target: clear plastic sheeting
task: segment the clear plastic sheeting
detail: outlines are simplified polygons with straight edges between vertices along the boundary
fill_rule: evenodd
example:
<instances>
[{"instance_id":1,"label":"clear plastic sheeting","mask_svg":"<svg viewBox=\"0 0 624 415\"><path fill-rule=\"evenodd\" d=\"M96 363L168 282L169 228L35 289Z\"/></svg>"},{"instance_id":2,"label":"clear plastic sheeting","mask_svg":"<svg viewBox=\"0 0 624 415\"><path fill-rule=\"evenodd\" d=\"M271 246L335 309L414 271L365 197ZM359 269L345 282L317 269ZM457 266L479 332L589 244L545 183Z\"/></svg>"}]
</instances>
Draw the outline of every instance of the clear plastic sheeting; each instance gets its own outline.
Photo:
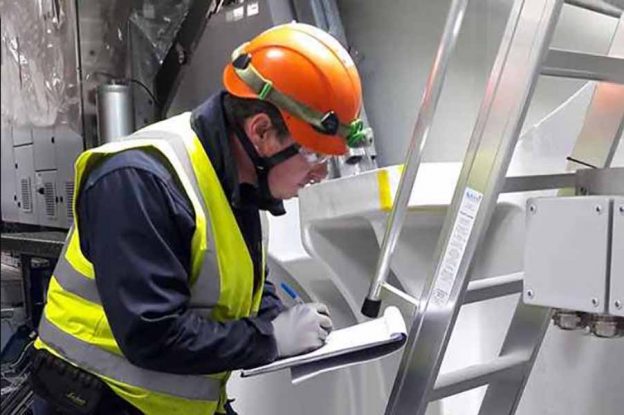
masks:
<instances>
[{"instance_id":1,"label":"clear plastic sheeting","mask_svg":"<svg viewBox=\"0 0 624 415\"><path fill-rule=\"evenodd\" d=\"M75 49L70 46L74 41L74 29L66 17L65 3L53 0L33 0L29 1L11 0L0 0L0 10L2 17L1 39L2 53L2 72L1 76L2 96L2 125L47 127L63 122L71 123L75 128L78 117L75 116L79 102L79 88L76 71Z\"/></svg>"},{"instance_id":2,"label":"clear plastic sheeting","mask_svg":"<svg viewBox=\"0 0 624 415\"><path fill-rule=\"evenodd\" d=\"M131 22L135 24L145 38L151 45L155 56L160 64L166 55L177 32L190 7L190 0L144 0L139 2L133 9L130 18Z\"/></svg>"},{"instance_id":3,"label":"clear plastic sheeting","mask_svg":"<svg viewBox=\"0 0 624 415\"><path fill-rule=\"evenodd\" d=\"M104 2L97 0L84 0L79 3L79 9L82 53L85 64L85 78L90 81L92 77L117 78L129 77L131 69L128 63L129 58L133 66L137 64L135 53L148 56L159 66L166 55L173 40L190 7L190 0L111 0ZM150 60L147 65L154 65Z\"/></svg>"},{"instance_id":4,"label":"clear plastic sheeting","mask_svg":"<svg viewBox=\"0 0 624 415\"><path fill-rule=\"evenodd\" d=\"M191 0L137 0L130 14L132 53L132 72L133 78L138 79L148 85L152 85L155 77L175 38L189 10Z\"/></svg>"},{"instance_id":5,"label":"clear plastic sheeting","mask_svg":"<svg viewBox=\"0 0 624 415\"><path fill-rule=\"evenodd\" d=\"M128 72L128 33L129 29L128 22L132 4L128 1L110 0L106 1L94 0L83 0L78 3L78 10L80 30L80 43L83 74L87 105L95 106L94 89L101 83L111 78L121 79L126 77Z\"/></svg>"}]
</instances>

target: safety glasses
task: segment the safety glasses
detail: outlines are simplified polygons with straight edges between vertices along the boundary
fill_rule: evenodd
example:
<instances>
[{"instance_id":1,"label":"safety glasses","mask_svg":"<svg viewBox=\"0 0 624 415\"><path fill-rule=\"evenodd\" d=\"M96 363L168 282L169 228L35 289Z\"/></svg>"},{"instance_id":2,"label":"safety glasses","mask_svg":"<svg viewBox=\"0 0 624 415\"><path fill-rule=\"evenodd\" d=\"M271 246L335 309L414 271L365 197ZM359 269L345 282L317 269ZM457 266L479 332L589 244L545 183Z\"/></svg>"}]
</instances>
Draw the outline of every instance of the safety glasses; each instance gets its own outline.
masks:
<instances>
[{"instance_id":1,"label":"safety glasses","mask_svg":"<svg viewBox=\"0 0 624 415\"><path fill-rule=\"evenodd\" d=\"M269 169L299 154L312 166L320 165L326 162L331 156L325 154L317 153L303 147L296 143L269 157L265 157L262 162L263 168Z\"/></svg>"},{"instance_id":2,"label":"safety glasses","mask_svg":"<svg viewBox=\"0 0 624 415\"><path fill-rule=\"evenodd\" d=\"M309 164L314 165L318 165L323 164L327 162L331 156L321 153L317 153L303 147L297 145L298 152Z\"/></svg>"}]
</instances>

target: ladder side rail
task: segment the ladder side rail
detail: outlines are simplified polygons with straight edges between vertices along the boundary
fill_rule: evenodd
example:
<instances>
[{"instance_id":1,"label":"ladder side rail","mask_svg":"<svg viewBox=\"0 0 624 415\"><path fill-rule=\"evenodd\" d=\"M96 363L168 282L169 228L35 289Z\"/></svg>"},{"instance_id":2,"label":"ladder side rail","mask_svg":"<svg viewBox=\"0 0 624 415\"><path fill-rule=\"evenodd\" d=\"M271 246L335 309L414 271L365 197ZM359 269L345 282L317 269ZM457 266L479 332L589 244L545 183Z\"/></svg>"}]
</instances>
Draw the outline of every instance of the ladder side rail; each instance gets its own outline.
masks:
<instances>
[{"instance_id":1,"label":"ladder side rail","mask_svg":"<svg viewBox=\"0 0 624 415\"><path fill-rule=\"evenodd\" d=\"M517 408L525 386L537 356L551 319L552 313L550 308L525 305L519 295L518 302L499 356L507 356L517 352L529 350L529 356L522 368L515 372L511 373L505 378L499 379L488 386L480 407L479 415L485 415L514 414Z\"/></svg>"},{"instance_id":2,"label":"ladder side rail","mask_svg":"<svg viewBox=\"0 0 624 415\"><path fill-rule=\"evenodd\" d=\"M440 44L433 62L422 99L421 104L406 158L405 167L401 176L393 207L388 219L374 277L362 307L362 313L369 317L378 317L381 301L381 291L389 272L391 258L400 234L407 210L407 208L429 133L451 56L455 47L467 5L468 0L453 0L446 21Z\"/></svg>"},{"instance_id":3,"label":"ladder side rail","mask_svg":"<svg viewBox=\"0 0 624 415\"><path fill-rule=\"evenodd\" d=\"M419 304L423 306L415 316L386 411L386 415L407 414L424 415L468 281L467 275L473 255L494 211L499 192L504 184L505 176L539 72L539 68L551 39L555 24L563 2L559 0L532 1L516 0L511 13L487 87L486 92L464 161L451 206L447 214L436 250L436 269L428 278Z\"/></svg>"}]
</instances>

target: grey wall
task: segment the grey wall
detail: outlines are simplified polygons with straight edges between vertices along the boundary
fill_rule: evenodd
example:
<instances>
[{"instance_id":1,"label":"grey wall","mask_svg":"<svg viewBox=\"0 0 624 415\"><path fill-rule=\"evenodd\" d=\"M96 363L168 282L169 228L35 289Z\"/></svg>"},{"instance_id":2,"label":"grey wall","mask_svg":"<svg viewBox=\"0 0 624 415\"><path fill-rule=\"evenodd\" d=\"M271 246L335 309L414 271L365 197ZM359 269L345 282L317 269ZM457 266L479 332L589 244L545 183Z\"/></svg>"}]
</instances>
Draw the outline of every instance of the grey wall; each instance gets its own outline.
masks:
<instances>
[{"instance_id":1,"label":"grey wall","mask_svg":"<svg viewBox=\"0 0 624 415\"><path fill-rule=\"evenodd\" d=\"M370 0L339 0L339 5L351 47L359 52L358 63L363 81L365 103L370 121L376 132L376 142L380 166L402 163L415 119L425 83L450 4L450 0L389 0L382 2ZM512 3L512 0L470 0L457 48L451 63L425 155L425 161L458 161L462 158L475 121L487 78L491 69ZM602 53L606 51L617 20L565 5L553 42L553 46ZM525 125L529 126L553 110L582 85L581 81L547 78L541 78Z\"/></svg>"}]
</instances>

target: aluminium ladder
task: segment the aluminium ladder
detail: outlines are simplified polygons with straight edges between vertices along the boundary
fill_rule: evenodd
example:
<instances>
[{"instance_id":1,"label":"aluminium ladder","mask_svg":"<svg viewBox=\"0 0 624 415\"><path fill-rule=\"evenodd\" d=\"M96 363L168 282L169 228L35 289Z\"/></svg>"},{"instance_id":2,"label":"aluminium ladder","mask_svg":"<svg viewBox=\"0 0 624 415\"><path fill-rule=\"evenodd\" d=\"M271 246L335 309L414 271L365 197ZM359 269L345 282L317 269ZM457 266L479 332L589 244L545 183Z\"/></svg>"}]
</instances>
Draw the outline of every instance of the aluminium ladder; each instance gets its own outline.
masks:
<instances>
[{"instance_id":1,"label":"aluminium ladder","mask_svg":"<svg viewBox=\"0 0 624 415\"><path fill-rule=\"evenodd\" d=\"M602 81L597 85L580 134L570 160L580 160L595 167L609 167L624 126L624 18L619 10L587 0L568 0L567 3L620 18L608 55L602 56L548 48L564 0L515 0L488 83L451 204L448 210L434 256L436 266L428 276L420 300L398 293L417 307L399 370L386 411L387 415L425 415L428 403L488 384L479 415L495 415L514 414L550 320L551 309L527 306L519 300L498 359L439 376L439 370L461 305L522 292L522 273L494 277L470 282L469 271L474 254L490 222L499 194L503 192L553 189L573 186L574 174L565 174L509 178L505 177L539 74ZM425 90L394 204L388 221L375 276L361 311L366 315L374 318L380 310L382 290L396 295L398 290L386 282L392 256L405 216L407 206L442 86L448 63L457 39L468 0L453 0Z\"/></svg>"}]
</instances>

